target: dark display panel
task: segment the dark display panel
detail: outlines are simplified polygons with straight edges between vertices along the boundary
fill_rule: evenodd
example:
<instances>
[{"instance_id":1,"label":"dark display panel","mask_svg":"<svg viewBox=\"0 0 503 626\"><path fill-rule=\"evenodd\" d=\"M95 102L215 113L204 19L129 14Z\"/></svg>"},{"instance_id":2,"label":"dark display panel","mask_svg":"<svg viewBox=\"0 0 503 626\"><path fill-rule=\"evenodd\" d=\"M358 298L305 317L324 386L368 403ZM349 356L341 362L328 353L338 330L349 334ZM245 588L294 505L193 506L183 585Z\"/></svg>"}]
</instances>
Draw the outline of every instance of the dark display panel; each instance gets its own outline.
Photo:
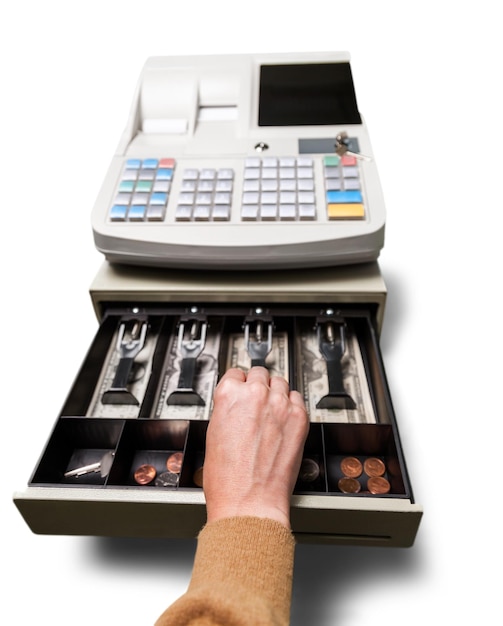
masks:
<instances>
[{"instance_id":1,"label":"dark display panel","mask_svg":"<svg viewBox=\"0 0 503 626\"><path fill-rule=\"evenodd\" d=\"M259 115L258 126L291 126L357 124L362 122L358 111L351 69L349 63L325 63L313 64L263 65L260 70Z\"/></svg>"}]
</instances>

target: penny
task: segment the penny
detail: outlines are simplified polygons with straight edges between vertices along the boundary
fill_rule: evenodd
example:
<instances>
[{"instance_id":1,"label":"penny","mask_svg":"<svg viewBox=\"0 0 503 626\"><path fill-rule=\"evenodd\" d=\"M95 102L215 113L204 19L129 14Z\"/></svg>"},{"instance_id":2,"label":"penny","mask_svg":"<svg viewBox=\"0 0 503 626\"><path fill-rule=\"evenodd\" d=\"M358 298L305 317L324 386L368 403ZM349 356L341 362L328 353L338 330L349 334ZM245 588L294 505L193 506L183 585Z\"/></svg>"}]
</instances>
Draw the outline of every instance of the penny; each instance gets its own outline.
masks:
<instances>
[{"instance_id":1,"label":"penny","mask_svg":"<svg viewBox=\"0 0 503 626\"><path fill-rule=\"evenodd\" d=\"M358 480L354 478L350 477L342 477L338 482L338 486L341 492L346 493L357 493L361 490L361 486Z\"/></svg>"},{"instance_id":2,"label":"penny","mask_svg":"<svg viewBox=\"0 0 503 626\"><path fill-rule=\"evenodd\" d=\"M383 477L378 476L376 477L372 477L368 479L367 483L367 487L370 493L375 494L384 494L390 492L390 484L388 480Z\"/></svg>"},{"instance_id":3,"label":"penny","mask_svg":"<svg viewBox=\"0 0 503 626\"><path fill-rule=\"evenodd\" d=\"M183 452L176 452L168 457L166 465L168 470L176 474L180 473L183 461Z\"/></svg>"},{"instance_id":4,"label":"penny","mask_svg":"<svg viewBox=\"0 0 503 626\"><path fill-rule=\"evenodd\" d=\"M178 484L179 477L178 473L176 473L169 471L167 471L162 473L156 478L155 482L155 486L166 487L176 487Z\"/></svg>"},{"instance_id":5,"label":"penny","mask_svg":"<svg viewBox=\"0 0 503 626\"><path fill-rule=\"evenodd\" d=\"M202 466L195 470L195 471L193 475L193 480L195 484L199 487L203 487L203 466Z\"/></svg>"},{"instance_id":6,"label":"penny","mask_svg":"<svg viewBox=\"0 0 503 626\"><path fill-rule=\"evenodd\" d=\"M382 476L385 472L385 466L384 462L380 459L375 457L368 457L364 462L364 470L366 474L370 477L375 477Z\"/></svg>"},{"instance_id":7,"label":"penny","mask_svg":"<svg viewBox=\"0 0 503 626\"><path fill-rule=\"evenodd\" d=\"M319 477L320 473L320 469L318 463L312 459L308 458L304 458L302 461L299 473L299 479L303 482L313 482Z\"/></svg>"},{"instance_id":8,"label":"penny","mask_svg":"<svg viewBox=\"0 0 503 626\"><path fill-rule=\"evenodd\" d=\"M146 485L152 482L156 475L156 470L153 466L148 464L145 464L140 466L135 470L134 474L134 478L137 483L141 485Z\"/></svg>"},{"instance_id":9,"label":"penny","mask_svg":"<svg viewBox=\"0 0 503 626\"><path fill-rule=\"evenodd\" d=\"M347 477L355 478L359 477L362 473L362 463L355 457L346 457L341 461L340 465L342 473Z\"/></svg>"}]
</instances>

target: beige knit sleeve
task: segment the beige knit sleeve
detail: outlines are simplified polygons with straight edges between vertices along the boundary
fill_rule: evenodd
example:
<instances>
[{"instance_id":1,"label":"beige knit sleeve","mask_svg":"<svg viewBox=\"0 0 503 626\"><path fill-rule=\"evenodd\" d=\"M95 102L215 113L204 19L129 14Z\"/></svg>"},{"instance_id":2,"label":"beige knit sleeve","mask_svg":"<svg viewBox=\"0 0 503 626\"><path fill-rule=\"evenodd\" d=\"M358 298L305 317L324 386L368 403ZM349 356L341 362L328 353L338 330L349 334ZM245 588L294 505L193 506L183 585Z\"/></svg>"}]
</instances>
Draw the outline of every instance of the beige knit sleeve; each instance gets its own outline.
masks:
<instances>
[{"instance_id":1,"label":"beige knit sleeve","mask_svg":"<svg viewBox=\"0 0 503 626\"><path fill-rule=\"evenodd\" d=\"M207 525L199 535L191 581L187 592L165 611L155 626L251 626L285 626L289 624L294 556L294 540L290 531L281 524L273 520L251 517L234 517L220 520Z\"/></svg>"}]
</instances>

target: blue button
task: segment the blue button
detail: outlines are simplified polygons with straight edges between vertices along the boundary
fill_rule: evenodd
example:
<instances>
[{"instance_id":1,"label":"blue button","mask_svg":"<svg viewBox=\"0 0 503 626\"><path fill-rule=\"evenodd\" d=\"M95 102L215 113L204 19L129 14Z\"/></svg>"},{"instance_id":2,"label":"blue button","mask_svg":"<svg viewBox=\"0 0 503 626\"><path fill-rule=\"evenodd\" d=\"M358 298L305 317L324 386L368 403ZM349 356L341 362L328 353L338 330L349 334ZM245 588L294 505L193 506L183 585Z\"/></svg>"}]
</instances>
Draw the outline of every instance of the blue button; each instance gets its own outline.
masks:
<instances>
[{"instance_id":1,"label":"blue button","mask_svg":"<svg viewBox=\"0 0 503 626\"><path fill-rule=\"evenodd\" d=\"M126 162L126 168L131 169L139 169L141 165L141 160L139 159L128 159Z\"/></svg>"},{"instance_id":2,"label":"blue button","mask_svg":"<svg viewBox=\"0 0 503 626\"><path fill-rule=\"evenodd\" d=\"M158 164L158 159L144 159L143 164L143 168L146 169L153 169L157 168Z\"/></svg>"},{"instance_id":3,"label":"blue button","mask_svg":"<svg viewBox=\"0 0 503 626\"><path fill-rule=\"evenodd\" d=\"M162 205L166 204L168 195L166 193L162 193L158 192L160 193L153 193L151 196L150 200L150 204L157 205Z\"/></svg>"},{"instance_id":4,"label":"blue button","mask_svg":"<svg viewBox=\"0 0 503 626\"><path fill-rule=\"evenodd\" d=\"M135 205L130 208L128 215L128 219L131 220L143 220L145 216L146 208L146 206L142 205Z\"/></svg>"},{"instance_id":5,"label":"blue button","mask_svg":"<svg viewBox=\"0 0 503 626\"><path fill-rule=\"evenodd\" d=\"M327 191L326 195L327 199L327 203L338 203L336 204L344 203L342 204L351 203L362 203L363 201L362 195L360 191L353 191Z\"/></svg>"},{"instance_id":6,"label":"blue button","mask_svg":"<svg viewBox=\"0 0 503 626\"><path fill-rule=\"evenodd\" d=\"M156 177L157 180L171 180L172 178L173 173L173 169L164 168L160 168L157 172Z\"/></svg>"},{"instance_id":7,"label":"blue button","mask_svg":"<svg viewBox=\"0 0 503 626\"><path fill-rule=\"evenodd\" d=\"M127 206L121 205L113 205L110 211L110 219L114 221L124 221L126 216L127 210Z\"/></svg>"}]
</instances>

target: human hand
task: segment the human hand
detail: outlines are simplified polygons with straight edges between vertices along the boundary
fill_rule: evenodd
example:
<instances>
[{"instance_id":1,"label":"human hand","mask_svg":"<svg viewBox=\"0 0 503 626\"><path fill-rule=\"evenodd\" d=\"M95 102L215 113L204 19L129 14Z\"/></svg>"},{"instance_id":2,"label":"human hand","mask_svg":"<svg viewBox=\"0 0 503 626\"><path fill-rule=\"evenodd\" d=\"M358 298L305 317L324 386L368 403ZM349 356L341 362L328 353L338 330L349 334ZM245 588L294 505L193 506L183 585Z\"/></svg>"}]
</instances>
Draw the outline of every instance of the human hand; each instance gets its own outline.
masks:
<instances>
[{"instance_id":1,"label":"human hand","mask_svg":"<svg viewBox=\"0 0 503 626\"><path fill-rule=\"evenodd\" d=\"M304 444L309 430L309 423L306 409L300 393L290 390L287 380L276 376L271 377L265 367L252 367L247 375L243 370L233 368L226 372L215 389L213 411L207 431L204 470L204 490L206 498L208 522L227 517L248 515L275 519L290 529L290 499L298 474L302 458Z\"/></svg>"}]
</instances>

